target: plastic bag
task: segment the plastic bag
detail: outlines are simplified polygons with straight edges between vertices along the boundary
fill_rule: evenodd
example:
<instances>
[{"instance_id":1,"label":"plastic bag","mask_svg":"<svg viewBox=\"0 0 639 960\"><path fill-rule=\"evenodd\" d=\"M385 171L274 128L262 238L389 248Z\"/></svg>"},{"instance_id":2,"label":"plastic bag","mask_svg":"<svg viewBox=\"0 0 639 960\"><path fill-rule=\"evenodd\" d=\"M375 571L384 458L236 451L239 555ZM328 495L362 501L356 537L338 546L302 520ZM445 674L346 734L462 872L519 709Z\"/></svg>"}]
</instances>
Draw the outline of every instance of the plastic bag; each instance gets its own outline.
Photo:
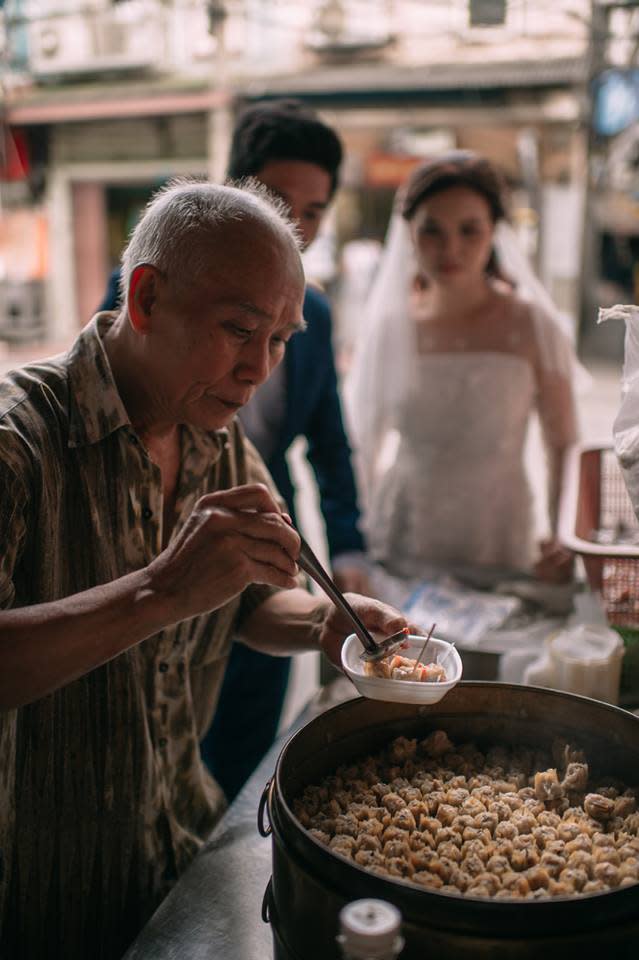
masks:
<instances>
[{"instance_id":1,"label":"plastic bag","mask_svg":"<svg viewBox=\"0 0 639 960\"><path fill-rule=\"evenodd\" d=\"M488 632L499 628L522 607L521 601L515 597L477 591L466 587L451 577L443 575L420 583L402 606L403 612L409 619L426 627L432 622L436 623L436 636L452 640L462 649L477 647Z\"/></svg>"},{"instance_id":2,"label":"plastic bag","mask_svg":"<svg viewBox=\"0 0 639 960\"><path fill-rule=\"evenodd\" d=\"M620 465L625 484L635 513L639 520L639 307L632 305L617 305L599 311L598 322L621 319L626 325L624 359L621 390L622 396L620 408L613 425L613 431L615 452Z\"/></svg>"}]
</instances>

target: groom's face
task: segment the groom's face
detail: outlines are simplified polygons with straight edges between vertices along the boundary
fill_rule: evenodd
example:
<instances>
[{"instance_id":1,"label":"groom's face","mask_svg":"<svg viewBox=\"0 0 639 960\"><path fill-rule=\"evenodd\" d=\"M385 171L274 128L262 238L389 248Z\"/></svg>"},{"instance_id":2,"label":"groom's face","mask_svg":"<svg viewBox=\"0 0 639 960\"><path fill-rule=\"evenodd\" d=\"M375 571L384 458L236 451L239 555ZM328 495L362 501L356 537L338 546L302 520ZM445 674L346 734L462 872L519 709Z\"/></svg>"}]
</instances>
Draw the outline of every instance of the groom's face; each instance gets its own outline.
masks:
<instances>
[{"instance_id":1,"label":"groom's face","mask_svg":"<svg viewBox=\"0 0 639 960\"><path fill-rule=\"evenodd\" d=\"M269 190L280 197L288 207L291 218L296 222L305 248L315 239L323 217L331 198L331 178L328 172L316 164L303 161L289 160L271 160L254 177L262 182Z\"/></svg>"}]
</instances>

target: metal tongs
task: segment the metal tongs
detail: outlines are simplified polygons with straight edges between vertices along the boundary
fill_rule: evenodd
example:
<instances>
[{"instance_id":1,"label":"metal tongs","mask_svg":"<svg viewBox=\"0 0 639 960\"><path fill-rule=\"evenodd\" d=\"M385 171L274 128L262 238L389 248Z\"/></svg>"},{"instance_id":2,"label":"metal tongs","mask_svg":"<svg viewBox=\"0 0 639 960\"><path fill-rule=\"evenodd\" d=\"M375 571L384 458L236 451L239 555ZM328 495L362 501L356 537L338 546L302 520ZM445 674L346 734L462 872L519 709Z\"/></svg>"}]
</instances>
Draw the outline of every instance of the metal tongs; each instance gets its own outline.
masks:
<instances>
[{"instance_id":1,"label":"metal tongs","mask_svg":"<svg viewBox=\"0 0 639 960\"><path fill-rule=\"evenodd\" d=\"M405 643L409 632L407 627L379 642L375 640L323 567L305 540L300 535L301 547L297 563L322 589L333 602L351 621L354 632L361 642L365 649L360 656L363 661L377 661L390 655Z\"/></svg>"}]
</instances>

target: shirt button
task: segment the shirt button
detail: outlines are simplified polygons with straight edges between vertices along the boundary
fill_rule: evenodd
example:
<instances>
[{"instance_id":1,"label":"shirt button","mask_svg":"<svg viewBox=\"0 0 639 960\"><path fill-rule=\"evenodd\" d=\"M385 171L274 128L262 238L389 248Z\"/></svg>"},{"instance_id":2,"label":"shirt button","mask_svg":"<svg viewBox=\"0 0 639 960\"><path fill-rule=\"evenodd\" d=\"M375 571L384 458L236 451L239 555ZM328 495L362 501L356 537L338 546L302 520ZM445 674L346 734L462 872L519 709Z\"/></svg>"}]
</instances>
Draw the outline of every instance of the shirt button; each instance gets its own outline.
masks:
<instances>
[{"instance_id":1,"label":"shirt button","mask_svg":"<svg viewBox=\"0 0 639 960\"><path fill-rule=\"evenodd\" d=\"M153 515L153 514L152 510L148 507L144 507L142 510L142 518L145 520L150 520Z\"/></svg>"},{"instance_id":2,"label":"shirt button","mask_svg":"<svg viewBox=\"0 0 639 960\"><path fill-rule=\"evenodd\" d=\"M168 671L169 667L168 663L166 662L161 662L158 668L161 673L164 673Z\"/></svg>"},{"instance_id":3,"label":"shirt button","mask_svg":"<svg viewBox=\"0 0 639 960\"><path fill-rule=\"evenodd\" d=\"M158 739L158 744L160 748L164 748L166 747L168 742L166 738L162 737Z\"/></svg>"}]
</instances>

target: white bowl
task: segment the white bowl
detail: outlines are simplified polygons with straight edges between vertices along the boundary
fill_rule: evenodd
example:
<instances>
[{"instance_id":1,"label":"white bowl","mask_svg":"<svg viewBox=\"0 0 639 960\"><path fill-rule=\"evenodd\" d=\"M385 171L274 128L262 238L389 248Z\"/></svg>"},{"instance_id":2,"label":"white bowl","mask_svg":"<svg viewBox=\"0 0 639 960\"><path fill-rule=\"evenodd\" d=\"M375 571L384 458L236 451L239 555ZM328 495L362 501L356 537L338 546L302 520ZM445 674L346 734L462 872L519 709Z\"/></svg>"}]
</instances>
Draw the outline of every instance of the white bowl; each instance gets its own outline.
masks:
<instances>
[{"instance_id":1,"label":"white bowl","mask_svg":"<svg viewBox=\"0 0 639 960\"><path fill-rule=\"evenodd\" d=\"M432 637L425 652L424 663L439 662L444 667L448 680L441 682L430 682L398 680L367 676L364 671L365 665L359 656L363 651L362 642L352 633L344 642L341 652L341 660L344 671L354 684L360 694L366 697L385 701L421 704L429 704L438 702L458 683L462 675L462 665L460 657L455 647L446 641ZM407 639L407 647L396 652L415 660L423 647L425 638L411 635Z\"/></svg>"}]
</instances>

